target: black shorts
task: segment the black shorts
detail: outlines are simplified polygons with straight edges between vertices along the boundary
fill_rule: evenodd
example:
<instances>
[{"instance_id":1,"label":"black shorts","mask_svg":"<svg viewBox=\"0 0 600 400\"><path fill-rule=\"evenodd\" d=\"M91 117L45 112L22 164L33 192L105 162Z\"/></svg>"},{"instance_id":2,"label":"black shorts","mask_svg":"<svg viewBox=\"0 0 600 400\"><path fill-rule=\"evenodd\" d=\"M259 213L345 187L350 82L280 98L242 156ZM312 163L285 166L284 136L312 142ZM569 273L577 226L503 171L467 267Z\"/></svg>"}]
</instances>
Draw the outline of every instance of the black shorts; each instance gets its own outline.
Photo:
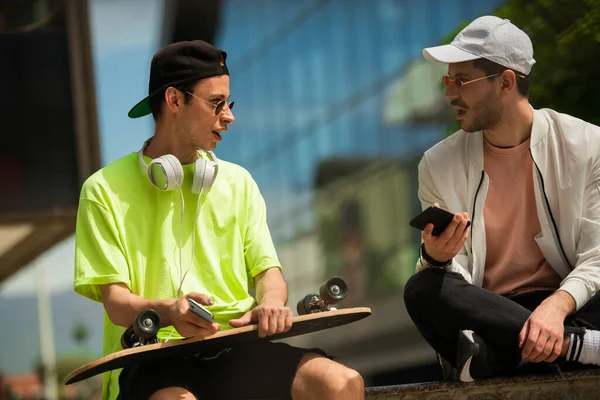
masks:
<instances>
[{"instance_id":1,"label":"black shorts","mask_svg":"<svg viewBox=\"0 0 600 400\"><path fill-rule=\"evenodd\" d=\"M205 399L290 399L292 385L298 365L303 356L309 353L315 353L330 358L326 353L319 349L307 349L294 347L284 343L262 341L257 343L242 345L223 350L213 356L186 356L166 358L145 362L123 369L119 378L120 391L119 400L147 400L151 394L163 388L176 386L188 389L198 400Z\"/></svg>"}]
</instances>

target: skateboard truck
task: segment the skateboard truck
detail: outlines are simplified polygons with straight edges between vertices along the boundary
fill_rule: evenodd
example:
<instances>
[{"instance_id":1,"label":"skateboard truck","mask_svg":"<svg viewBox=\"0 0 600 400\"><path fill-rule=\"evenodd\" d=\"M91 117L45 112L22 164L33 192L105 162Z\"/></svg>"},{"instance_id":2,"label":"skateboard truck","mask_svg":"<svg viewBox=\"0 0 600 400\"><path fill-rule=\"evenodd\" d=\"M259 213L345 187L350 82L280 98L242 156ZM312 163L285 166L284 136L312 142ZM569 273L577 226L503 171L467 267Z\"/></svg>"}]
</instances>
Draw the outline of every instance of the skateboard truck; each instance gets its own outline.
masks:
<instances>
[{"instance_id":1,"label":"skateboard truck","mask_svg":"<svg viewBox=\"0 0 600 400\"><path fill-rule=\"evenodd\" d=\"M121 337L121 347L124 349L155 343L160 343L156 335L161 326L161 319L159 314L155 310L149 309L150 310L145 310L138 314L138 315L132 326L128 327Z\"/></svg>"},{"instance_id":2,"label":"skateboard truck","mask_svg":"<svg viewBox=\"0 0 600 400\"><path fill-rule=\"evenodd\" d=\"M302 315L333 310L337 309L333 306L343 300L348 295L348 286L342 277L335 277L331 278L321 285L319 289L319 294L312 293L307 295L297 303L297 311L299 315Z\"/></svg>"}]
</instances>

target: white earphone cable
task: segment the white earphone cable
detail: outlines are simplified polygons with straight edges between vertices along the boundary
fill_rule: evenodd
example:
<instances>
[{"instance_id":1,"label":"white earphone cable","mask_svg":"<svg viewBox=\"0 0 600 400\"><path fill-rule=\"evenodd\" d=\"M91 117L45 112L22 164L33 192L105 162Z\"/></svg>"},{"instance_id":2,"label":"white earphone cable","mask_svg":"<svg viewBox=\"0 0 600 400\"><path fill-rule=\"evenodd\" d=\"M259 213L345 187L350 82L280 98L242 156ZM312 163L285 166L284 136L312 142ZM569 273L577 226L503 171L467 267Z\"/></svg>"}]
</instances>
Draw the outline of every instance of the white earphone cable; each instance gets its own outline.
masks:
<instances>
[{"instance_id":1,"label":"white earphone cable","mask_svg":"<svg viewBox=\"0 0 600 400\"><path fill-rule=\"evenodd\" d=\"M178 183L177 188L180 194L181 203L180 224L179 222L180 227L179 232L179 261L180 283L176 295L177 300L180 295L183 282L184 279L182 263L182 242L183 220L184 216L185 204L184 198L181 187ZM165 340L165 343L169 341L175 330L174 326L171 331Z\"/></svg>"},{"instance_id":2,"label":"white earphone cable","mask_svg":"<svg viewBox=\"0 0 600 400\"><path fill-rule=\"evenodd\" d=\"M184 198L181 187L178 184L178 189L180 194L181 200L181 210L179 236L179 261L180 283L177 292L176 297L179 298L181 291L182 286L184 279L182 260L182 240L183 222L185 210L184 206L185 202L184 203Z\"/></svg>"},{"instance_id":3,"label":"white earphone cable","mask_svg":"<svg viewBox=\"0 0 600 400\"><path fill-rule=\"evenodd\" d=\"M200 206L200 201L205 187L201 187L200 194L199 192L197 203L195 215L193 228L192 232L193 236L192 246L191 257L190 266L193 265L194 258L195 242L196 234L195 230L197 219L198 221ZM188 270L189 272L189 267ZM186 273L187 275L187 270Z\"/></svg>"},{"instance_id":4,"label":"white earphone cable","mask_svg":"<svg viewBox=\"0 0 600 400\"><path fill-rule=\"evenodd\" d=\"M184 197L180 185L177 185L181 198L181 215L180 219L179 242L179 260L180 282L179 286L177 291L176 298L180 297L182 287L184 280L188 273L191 267L194 263L194 256L195 242L196 234L195 229L198 218L200 206L200 200L203 193L204 188L202 187L198 196L195 215L192 232L192 246L190 262L187 269L185 273L183 273L182 260L182 232L183 228L184 208ZM165 342L169 341L171 337L175 330L174 326L165 341Z\"/></svg>"}]
</instances>

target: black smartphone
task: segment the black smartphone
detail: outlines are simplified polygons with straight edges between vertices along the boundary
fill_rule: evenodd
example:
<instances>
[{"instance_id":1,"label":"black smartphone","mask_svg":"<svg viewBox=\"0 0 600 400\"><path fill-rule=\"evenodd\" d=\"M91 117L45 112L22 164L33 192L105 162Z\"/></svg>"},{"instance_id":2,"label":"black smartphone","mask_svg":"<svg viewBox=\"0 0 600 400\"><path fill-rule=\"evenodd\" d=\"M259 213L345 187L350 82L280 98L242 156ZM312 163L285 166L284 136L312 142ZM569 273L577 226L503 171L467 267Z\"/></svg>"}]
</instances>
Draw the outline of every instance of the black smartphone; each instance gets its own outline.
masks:
<instances>
[{"instance_id":1,"label":"black smartphone","mask_svg":"<svg viewBox=\"0 0 600 400\"><path fill-rule=\"evenodd\" d=\"M199 316L207 321L211 323L213 323L213 314L197 302L192 299L188 298L190 309L193 313Z\"/></svg>"},{"instance_id":2,"label":"black smartphone","mask_svg":"<svg viewBox=\"0 0 600 400\"><path fill-rule=\"evenodd\" d=\"M431 206L411 220L409 224L418 229L423 230L427 224L432 223L434 227L432 234L434 236L438 236L443 233L454 217L454 214L440 208ZM470 221L467 222L467 227L470 227Z\"/></svg>"}]
</instances>

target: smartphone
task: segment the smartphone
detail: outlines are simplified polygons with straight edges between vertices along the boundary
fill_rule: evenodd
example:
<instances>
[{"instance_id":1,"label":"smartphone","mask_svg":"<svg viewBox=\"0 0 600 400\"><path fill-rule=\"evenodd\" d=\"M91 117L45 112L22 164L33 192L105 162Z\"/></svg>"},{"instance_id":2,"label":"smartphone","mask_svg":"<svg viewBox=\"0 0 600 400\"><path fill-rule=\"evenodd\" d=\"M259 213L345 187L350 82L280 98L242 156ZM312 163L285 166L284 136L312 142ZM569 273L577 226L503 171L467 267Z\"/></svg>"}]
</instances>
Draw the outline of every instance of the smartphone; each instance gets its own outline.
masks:
<instances>
[{"instance_id":1,"label":"smartphone","mask_svg":"<svg viewBox=\"0 0 600 400\"><path fill-rule=\"evenodd\" d=\"M432 234L434 236L438 236L443 233L454 217L454 214L440 208L431 206L411 220L409 224L418 229L423 230L427 224L432 223L434 227ZM470 221L467 222L467 227L470 227Z\"/></svg>"},{"instance_id":2,"label":"smartphone","mask_svg":"<svg viewBox=\"0 0 600 400\"><path fill-rule=\"evenodd\" d=\"M190 309L193 313L199 316L207 321L211 323L214 321L212 313L205 308L197 302L190 298L188 298Z\"/></svg>"}]
</instances>

